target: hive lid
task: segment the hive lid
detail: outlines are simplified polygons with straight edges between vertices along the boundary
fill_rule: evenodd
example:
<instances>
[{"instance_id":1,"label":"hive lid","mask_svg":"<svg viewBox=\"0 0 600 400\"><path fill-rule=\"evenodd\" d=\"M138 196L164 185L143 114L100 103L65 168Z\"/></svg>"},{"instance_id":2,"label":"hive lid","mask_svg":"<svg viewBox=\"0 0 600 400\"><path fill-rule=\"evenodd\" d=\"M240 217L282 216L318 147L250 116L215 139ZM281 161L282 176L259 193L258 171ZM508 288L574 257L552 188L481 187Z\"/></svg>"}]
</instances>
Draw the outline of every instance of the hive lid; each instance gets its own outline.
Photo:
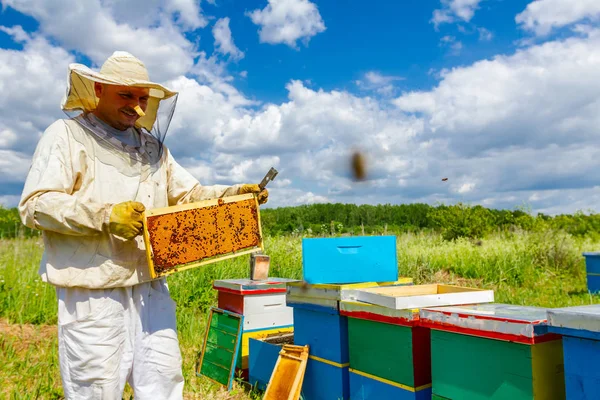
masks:
<instances>
[{"instance_id":1,"label":"hive lid","mask_svg":"<svg viewBox=\"0 0 600 400\"><path fill-rule=\"evenodd\" d=\"M548 334L547 319L547 308L532 307L497 303L480 304L457 306L424 308L420 310L420 324L435 329L451 331L478 336L488 337L497 339L529 343L539 342L540 337ZM552 339L551 336L544 339Z\"/></svg>"},{"instance_id":2,"label":"hive lid","mask_svg":"<svg viewBox=\"0 0 600 400\"><path fill-rule=\"evenodd\" d=\"M287 287L288 295L292 295L296 298L304 298L306 302L312 299L317 299L338 300L353 299L353 291L359 289L366 288L390 286L412 285L412 278L401 277L397 281L387 282L366 282L351 284L310 284L302 281L290 282Z\"/></svg>"},{"instance_id":3,"label":"hive lid","mask_svg":"<svg viewBox=\"0 0 600 400\"><path fill-rule=\"evenodd\" d=\"M345 300L340 302L340 314L348 317L400 325L409 326L413 326L417 324L419 320L419 310L415 309L403 309L399 310L357 301Z\"/></svg>"},{"instance_id":4,"label":"hive lid","mask_svg":"<svg viewBox=\"0 0 600 400\"><path fill-rule=\"evenodd\" d=\"M236 292L239 294L259 294L260 292L269 293L285 293L287 284L291 282L297 282L293 279L285 278L270 277L266 280L261 280L261 281L246 279L235 279L215 280L213 283L213 289L232 292Z\"/></svg>"},{"instance_id":5,"label":"hive lid","mask_svg":"<svg viewBox=\"0 0 600 400\"><path fill-rule=\"evenodd\" d=\"M548 309L548 325L557 328L565 328L575 330L582 330L596 333L600 333L600 304L595 305L577 306L571 307Z\"/></svg>"}]
</instances>

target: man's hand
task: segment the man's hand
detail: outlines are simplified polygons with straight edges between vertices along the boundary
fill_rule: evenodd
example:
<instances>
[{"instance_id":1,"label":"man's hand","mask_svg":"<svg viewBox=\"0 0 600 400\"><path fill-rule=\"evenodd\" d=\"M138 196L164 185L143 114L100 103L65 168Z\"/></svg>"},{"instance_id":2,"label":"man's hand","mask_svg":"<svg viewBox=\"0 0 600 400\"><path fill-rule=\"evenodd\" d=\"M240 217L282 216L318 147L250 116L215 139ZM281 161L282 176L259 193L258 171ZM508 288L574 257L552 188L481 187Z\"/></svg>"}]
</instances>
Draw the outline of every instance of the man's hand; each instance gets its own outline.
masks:
<instances>
[{"instance_id":1,"label":"man's hand","mask_svg":"<svg viewBox=\"0 0 600 400\"><path fill-rule=\"evenodd\" d=\"M117 204L113 207L109 222L109 231L113 234L130 241L142 232L142 214L145 210L145 206L141 203L137 202L130 201Z\"/></svg>"},{"instance_id":2,"label":"man's hand","mask_svg":"<svg viewBox=\"0 0 600 400\"><path fill-rule=\"evenodd\" d=\"M265 204L268 200L268 191L266 188L261 191L261 190L258 184L243 184L239 190L238 194L257 193L258 195L258 200L259 204Z\"/></svg>"}]
</instances>

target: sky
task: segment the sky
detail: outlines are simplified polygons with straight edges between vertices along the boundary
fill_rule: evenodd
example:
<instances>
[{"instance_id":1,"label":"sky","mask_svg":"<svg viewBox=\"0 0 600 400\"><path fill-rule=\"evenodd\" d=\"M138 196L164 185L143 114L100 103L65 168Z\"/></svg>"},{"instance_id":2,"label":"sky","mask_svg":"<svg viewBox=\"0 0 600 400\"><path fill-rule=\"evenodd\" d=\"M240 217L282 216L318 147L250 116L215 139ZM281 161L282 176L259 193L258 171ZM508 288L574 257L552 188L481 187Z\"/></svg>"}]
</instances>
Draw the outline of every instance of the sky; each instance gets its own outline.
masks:
<instances>
[{"instance_id":1,"label":"sky","mask_svg":"<svg viewBox=\"0 0 600 400\"><path fill-rule=\"evenodd\" d=\"M97 70L114 51L128 51L144 62L152 79L180 93L165 143L177 161L204 185L260 182L271 166L280 173L269 185L269 207L334 202L363 204L464 203L500 209L521 208L551 214L600 211L600 17L600 0L371 0L242 0L0 0L0 205L16 207L38 140L51 122L68 116L59 108L65 92L69 63L81 63ZM351 175L350 158L358 150L366 159L366 180L356 182Z\"/></svg>"}]
</instances>

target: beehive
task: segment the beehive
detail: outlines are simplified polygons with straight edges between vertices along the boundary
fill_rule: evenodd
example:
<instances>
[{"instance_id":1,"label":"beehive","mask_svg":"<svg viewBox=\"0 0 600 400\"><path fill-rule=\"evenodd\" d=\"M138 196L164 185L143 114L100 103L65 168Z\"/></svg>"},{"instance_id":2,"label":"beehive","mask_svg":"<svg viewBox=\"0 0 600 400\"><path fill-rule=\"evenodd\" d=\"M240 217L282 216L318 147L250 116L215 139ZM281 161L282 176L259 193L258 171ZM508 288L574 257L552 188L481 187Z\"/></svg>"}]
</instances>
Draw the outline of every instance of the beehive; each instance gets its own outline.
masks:
<instances>
[{"instance_id":1,"label":"beehive","mask_svg":"<svg viewBox=\"0 0 600 400\"><path fill-rule=\"evenodd\" d=\"M263 245L258 202L254 194L246 194L175 206L148 210L144 217L144 237L150 274L153 279L161 276L215 262L228 258L263 250Z\"/></svg>"},{"instance_id":2,"label":"beehive","mask_svg":"<svg viewBox=\"0 0 600 400\"><path fill-rule=\"evenodd\" d=\"M600 304L580 306L552 309L548 310L548 331L563 335L563 348L566 394L568 399L584 400L600 398L600 371L597 366L600 355Z\"/></svg>"},{"instance_id":3,"label":"beehive","mask_svg":"<svg viewBox=\"0 0 600 400\"><path fill-rule=\"evenodd\" d=\"M435 307L420 310L420 325L431 328L431 357L432 391L436 397L452 399L558 399L565 399L565 390L562 345L560 336L548 332L546 316L547 309L494 303L452 307Z\"/></svg>"},{"instance_id":4,"label":"beehive","mask_svg":"<svg viewBox=\"0 0 600 400\"><path fill-rule=\"evenodd\" d=\"M431 397L430 338L430 329L419 327L419 310L398 310L356 301L345 300L340 302L340 314L348 318L348 333L351 399L363 399L396 398L417 400Z\"/></svg>"},{"instance_id":5,"label":"beehive","mask_svg":"<svg viewBox=\"0 0 600 400\"><path fill-rule=\"evenodd\" d=\"M213 282L213 288L218 291L218 307L244 316L244 321L242 329L242 341L236 365L237 372L247 379L248 372L249 338L265 338L285 332L293 332L293 313L291 308L286 306L286 283L294 280L290 279L273 277L263 281L258 281L246 279L237 279L217 280Z\"/></svg>"}]
</instances>

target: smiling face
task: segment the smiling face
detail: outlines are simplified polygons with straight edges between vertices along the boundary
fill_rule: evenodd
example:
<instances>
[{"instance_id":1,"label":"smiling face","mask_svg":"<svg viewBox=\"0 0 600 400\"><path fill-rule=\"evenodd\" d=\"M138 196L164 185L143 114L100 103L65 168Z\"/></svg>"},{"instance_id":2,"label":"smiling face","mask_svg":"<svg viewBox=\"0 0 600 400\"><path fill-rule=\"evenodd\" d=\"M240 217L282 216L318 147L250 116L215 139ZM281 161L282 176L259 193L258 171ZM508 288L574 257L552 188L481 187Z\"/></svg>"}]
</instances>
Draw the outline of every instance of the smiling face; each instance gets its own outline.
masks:
<instances>
[{"instance_id":1,"label":"smiling face","mask_svg":"<svg viewBox=\"0 0 600 400\"><path fill-rule=\"evenodd\" d=\"M139 105L140 109L145 111L147 107L149 95L149 89L145 88L126 86L121 86L95 83L94 89L99 100L96 110L94 110L94 114L108 124L113 127L120 130L125 130L134 126L136 121L140 117L134 108Z\"/></svg>"}]
</instances>

